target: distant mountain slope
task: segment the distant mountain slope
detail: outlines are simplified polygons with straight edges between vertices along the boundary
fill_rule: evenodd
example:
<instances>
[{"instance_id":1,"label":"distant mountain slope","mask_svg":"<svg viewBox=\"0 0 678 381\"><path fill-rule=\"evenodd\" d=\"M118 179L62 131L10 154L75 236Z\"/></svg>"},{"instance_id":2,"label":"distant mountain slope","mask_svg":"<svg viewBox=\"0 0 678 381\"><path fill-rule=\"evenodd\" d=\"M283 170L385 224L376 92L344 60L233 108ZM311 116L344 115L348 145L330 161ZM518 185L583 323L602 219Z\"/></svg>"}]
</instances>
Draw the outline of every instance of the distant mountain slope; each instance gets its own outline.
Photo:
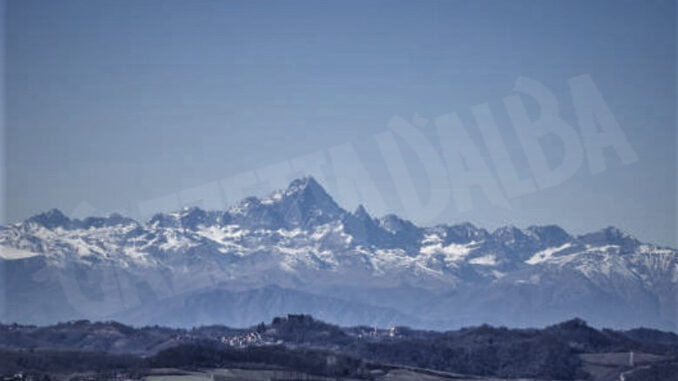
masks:
<instances>
[{"instance_id":1,"label":"distant mountain slope","mask_svg":"<svg viewBox=\"0 0 678 381\"><path fill-rule=\"evenodd\" d=\"M226 321L237 327L248 327L254 322L269 321L275 317L289 313L300 314L319 313L319 318L343 324L350 324L358 321L367 322L380 327L393 325L393 321L419 323L419 319L401 313L394 309L373 306L325 296L319 296L297 290L285 289L274 286L268 286L263 288L238 291L232 291L221 289L212 289L180 295L144 305L121 314L121 318L139 325L166 325L176 327L221 324Z\"/></svg>"},{"instance_id":2,"label":"distant mountain slope","mask_svg":"<svg viewBox=\"0 0 678 381\"><path fill-rule=\"evenodd\" d=\"M0 262L4 293L0 320L42 323L79 318L102 319L115 318L128 323L162 323L184 325L212 322L243 326L286 312L306 312L343 324L393 325L406 324L422 327L447 328L484 322L517 326L544 325L580 315L596 325L620 327L648 326L676 331L678 318L678 251L641 242L613 227L575 237L557 226L503 227L491 232L468 223L421 228L394 215L374 219L362 205L354 213L342 209L312 177L293 181L288 188L261 199L249 197L225 211L207 211L197 208L156 215L144 224L119 215L72 219L55 209L0 228Z\"/></svg>"}]
</instances>

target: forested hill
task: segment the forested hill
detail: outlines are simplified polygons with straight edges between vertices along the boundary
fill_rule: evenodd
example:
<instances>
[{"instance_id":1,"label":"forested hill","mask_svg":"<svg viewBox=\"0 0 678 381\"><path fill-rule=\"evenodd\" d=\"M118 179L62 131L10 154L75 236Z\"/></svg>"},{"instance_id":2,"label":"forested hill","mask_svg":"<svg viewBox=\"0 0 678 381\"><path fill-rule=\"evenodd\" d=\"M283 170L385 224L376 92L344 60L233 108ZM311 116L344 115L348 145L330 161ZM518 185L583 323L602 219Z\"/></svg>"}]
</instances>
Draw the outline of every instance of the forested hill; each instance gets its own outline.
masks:
<instances>
[{"instance_id":1,"label":"forested hill","mask_svg":"<svg viewBox=\"0 0 678 381\"><path fill-rule=\"evenodd\" d=\"M329 375L339 366L343 375L371 378L375 369L384 371L392 367L409 367L461 374L503 378L570 379L595 378L590 374L613 354L619 371L632 369L637 364L626 364L631 356L645 369L672 366L678 357L678 335L650 329L623 331L592 328L579 318L541 329L512 329L486 325L443 332L417 330L401 327L378 329L371 327L341 327L316 320L307 315L289 315L245 329L235 329L222 326L206 326L190 329L178 329L155 326L136 328L113 322L74 321L50 326L0 325L0 346L3 352L1 366L3 373L18 371L62 372L88 369L215 368L228 367L244 363L267 367L292 367L299 371ZM331 362L326 361L328 356L334 356Z\"/></svg>"}]
</instances>

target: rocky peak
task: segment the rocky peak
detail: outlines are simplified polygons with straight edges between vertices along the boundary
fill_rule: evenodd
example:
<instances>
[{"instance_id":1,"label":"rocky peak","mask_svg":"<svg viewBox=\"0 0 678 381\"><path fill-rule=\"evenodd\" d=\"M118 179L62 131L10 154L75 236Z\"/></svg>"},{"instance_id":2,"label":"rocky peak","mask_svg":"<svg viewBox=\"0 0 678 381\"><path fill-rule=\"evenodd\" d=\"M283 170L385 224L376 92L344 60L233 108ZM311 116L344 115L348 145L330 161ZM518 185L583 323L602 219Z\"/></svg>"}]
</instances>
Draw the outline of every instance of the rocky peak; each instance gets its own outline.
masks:
<instances>
[{"instance_id":1,"label":"rocky peak","mask_svg":"<svg viewBox=\"0 0 678 381\"><path fill-rule=\"evenodd\" d=\"M597 246L612 245L617 245L625 249L633 249L640 245L640 242L634 237L613 226L609 226L598 231L578 236L579 240L586 244Z\"/></svg>"},{"instance_id":2,"label":"rocky peak","mask_svg":"<svg viewBox=\"0 0 678 381\"><path fill-rule=\"evenodd\" d=\"M35 223L40 225L48 229L52 229L60 227L67 229L71 228L72 220L64 214L58 209L54 208L46 212L35 215L26 220L31 223Z\"/></svg>"}]
</instances>

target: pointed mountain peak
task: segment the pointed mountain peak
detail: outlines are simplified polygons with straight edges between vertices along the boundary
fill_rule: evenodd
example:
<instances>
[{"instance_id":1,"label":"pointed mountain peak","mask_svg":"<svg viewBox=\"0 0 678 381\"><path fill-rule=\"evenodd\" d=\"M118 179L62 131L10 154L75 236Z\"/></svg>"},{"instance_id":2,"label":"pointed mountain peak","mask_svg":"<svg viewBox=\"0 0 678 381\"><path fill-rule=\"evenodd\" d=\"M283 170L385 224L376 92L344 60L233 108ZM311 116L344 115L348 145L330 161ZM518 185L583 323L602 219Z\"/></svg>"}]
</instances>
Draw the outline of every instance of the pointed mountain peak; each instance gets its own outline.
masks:
<instances>
[{"instance_id":1,"label":"pointed mountain peak","mask_svg":"<svg viewBox=\"0 0 678 381\"><path fill-rule=\"evenodd\" d=\"M244 214L253 209L258 207L262 204L262 200L258 198L253 196L249 196L241 200L237 203L229 208L228 212L232 214ZM278 193L275 194L270 197L271 203L272 203L274 199L279 199ZM264 201L266 204L266 199Z\"/></svg>"},{"instance_id":2,"label":"pointed mountain peak","mask_svg":"<svg viewBox=\"0 0 678 381\"><path fill-rule=\"evenodd\" d=\"M492 235L496 236L505 237L515 237L524 235L524 232L520 229L513 225L508 225L497 228L492 234Z\"/></svg>"},{"instance_id":3,"label":"pointed mountain peak","mask_svg":"<svg viewBox=\"0 0 678 381\"><path fill-rule=\"evenodd\" d=\"M56 208L52 208L46 212L42 213L44 215L59 218L68 218L62 211Z\"/></svg>"},{"instance_id":4,"label":"pointed mountain peak","mask_svg":"<svg viewBox=\"0 0 678 381\"><path fill-rule=\"evenodd\" d=\"M39 216L43 216L51 218L58 218L63 219L68 218L62 211L56 208L53 208L49 210L40 214L37 215Z\"/></svg>"},{"instance_id":5,"label":"pointed mountain peak","mask_svg":"<svg viewBox=\"0 0 678 381\"><path fill-rule=\"evenodd\" d=\"M320 184L312 176L308 176L292 181L286 190L281 194L277 192L267 200L276 200L282 202L287 202L293 199L307 207L317 207L323 209L330 209L334 212L339 210L340 208Z\"/></svg>"},{"instance_id":6,"label":"pointed mountain peak","mask_svg":"<svg viewBox=\"0 0 678 381\"><path fill-rule=\"evenodd\" d=\"M480 228L469 222L464 222L451 225L441 225L447 230L458 234L471 235L476 235L481 233L484 234L489 234L485 230Z\"/></svg>"},{"instance_id":7,"label":"pointed mountain peak","mask_svg":"<svg viewBox=\"0 0 678 381\"><path fill-rule=\"evenodd\" d=\"M485 239L489 234L486 230L477 227L469 222L465 222L449 226L447 225L442 225L442 227L446 233L446 242L467 243L471 241L480 241Z\"/></svg>"},{"instance_id":8,"label":"pointed mountain peak","mask_svg":"<svg viewBox=\"0 0 678 381\"><path fill-rule=\"evenodd\" d=\"M559 246L567 242L572 240L573 237L558 225L542 225L540 226L531 226L526 229L528 233L534 236L541 242L546 245L551 246Z\"/></svg>"},{"instance_id":9,"label":"pointed mountain peak","mask_svg":"<svg viewBox=\"0 0 678 381\"><path fill-rule=\"evenodd\" d=\"M251 197L245 199L233 207L229 209L228 213L244 225L271 228L277 228L282 226L290 228L295 227L307 227L311 225L326 223L337 218L346 213L342 208L338 206L332 198L313 177L308 176L292 181L286 189L274 192L267 197L260 199Z\"/></svg>"},{"instance_id":10,"label":"pointed mountain peak","mask_svg":"<svg viewBox=\"0 0 678 381\"><path fill-rule=\"evenodd\" d=\"M365 208L362 204L360 204L353 213L354 216L359 219L364 220L371 219L371 217Z\"/></svg>"},{"instance_id":11,"label":"pointed mountain peak","mask_svg":"<svg viewBox=\"0 0 678 381\"><path fill-rule=\"evenodd\" d=\"M148 225L156 227L175 227L177 224L176 218L171 214L159 213L155 213L147 222Z\"/></svg>"},{"instance_id":12,"label":"pointed mountain peak","mask_svg":"<svg viewBox=\"0 0 678 381\"><path fill-rule=\"evenodd\" d=\"M289 184L288 189L291 188L302 188L308 186L317 186L319 187L320 185L315 179L313 176L305 176L294 180Z\"/></svg>"},{"instance_id":13,"label":"pointed mountain peak","mask_svg":"<svg viewBox=\"0 0 678 381\"><path fill-rule=\"evenodd\" d=\"M77 227L87 229L94 227L95 228L108 227L121 225L138 224L135 220L124 216L119 213L115 212L106 217L88 217L82 220L75 220L74 223Z\"/></svg>"},{"instance_id":14,"label":"pointed mountain peak","mask_svg":"<svg viewBox=\"0 0 678 381\"><path fill-rule=\"evenodd\" d=\"M596 232L589 233L579 236L579 239L588 244L599 246L602 245L608 245L610 244L628 247L635 247L641 243L636 238L618 228L611 226L609 226Z\"/></svg>"},{"instance_id":15,"label":"pointed mountain peak","mask_svg":"<svg viewBox=\"0 0 678 381\"><path fill-rule=\"evenodd\" d=\"M284 193L289 196L290 195L305 192L310 192L317 195L320 195L326 198L331 198L327 193L323 187L311 176L307 176L292 181L289 185L287 189Z\"/></svg>"},{"instance_id":16,"label":"pointed mountain peak","mask_svg":"<svg viewBox=\"0 0 678 381\"><path fill-rule=\"evenodd\" d=\"M521 249L526 245L529 245L536 242L536 237L528 232L530 231L524 231L513 225L508 225L497 229L491 234L492 239L497 243L503 246L514 250L518 249L521 253L525 251Z\"/></svg>"},{"instance_id":17,"label":"pointed mountain peak","mask_svg":"<svg viewBox=\"0 0 678 381\"><path fill-rule=\"evenodd\" d=\"M331 197L319 183L312 176L306 176L292 181L286 189L278 190L261 199L258 199L254 197L249 197L241 201L239 204L252 204L249 206L254 206L260 203L268 205L281 203L291 198L301 198L309 195L320 200L330 200L334 202Z\"/></svg>"},{"instance_id":18,"label":"pointed mountain peak","mask_svg":"<svg viewBox=\"0 0 678 381\"><path fill-rule=\"evenodd\" d=\"M27 221L39 224L49 229L52 229L58 227L69 228L71 224L72 220L58 209L54 208L49 211L32 216Z\"/></svg>"},{"instance_id":19,"label":"pointed mountain peak","mask_svg":"<svg viewBox=\"0 0 678 381\"><path fill-rule=\"evenodd\" d=\"M210 217L209 213L202 209L196 206L184 208L181 212L179 218L182 226L193 229L200 225L209 225L215 222Z\"/></svg>"},{"instance_id":20,"label":"pointed mountain peak","mask_svg":"<svg viewBox=\"0 0 678 381\"><path fill-rule=\"evenodd\" d=\"M277 202L280 208L280 212L284 217L286 222L294 226L300 225L305 226L309 224L324 223L338 217L345 212L313 177L308 176L293 181L282 196L278 196Z\"/></svg>"},{"instance_id":21,"label":"pointed mountain peak","mask_svg":"<svg viewBox=\"0 0 678 381\"><path fill-rule=\"evenodd\" d=\"M394 234L398 233L402 231L406 231L419 230L412 222L403 219L394 214L387 214L379 220L381 227L387 231Z\"/></svg>"},{"instance_id":22,"label":"pointed mountain peak","mask_svg":"<svg viewBox=\"0 0 678 381\"><path fill-rule=\"evenodd\" d=\"M109 223L117 225L128 224L138 224L138 222L134 219L125 216L119 213L115 212L112 212L107 218L109 222Z\"/></svg>"},{"instance_id":23,"label":"pointed mountain peak","mask_svg":"<svg viewBox=\"0 0 678 381\"><path fill-rule=\"evenodd\" d=\"M148 221L148 225L165 228L181 228L196 229L199 225L209 226L217 223L217 220L222 220L221 216L225 213L217 212L208 212L197 206L187 206L175 212L167 213L157 213Z\"/></svg>"},{"instance_id":24,"label":"pointed mountain peak","mask_svg":"<svg viewBox=\"0 0 678 381\"><path fill-rule=\"evenodd\" d=\"M629 237L631 236L618 228L613 226L608 226L604 228L599 231L609 236L612 237Z\"/></svg>"},{"instance_id":25,"label":"pointed mountain peak","mask_svg":"<svg viewBox=\"0 0 678 381\"><path fill-rule=\"evenodd\" d=\"M453 225L450 227L453 227L466 230L478 230L478 227L477 227L473 224L469 222L462 222Z\"/></svg>"},{"instance_id":26,"label":"pointed mountain peak","mask_svg":"<svg viewBox=\"0 0 678 381\"><path fill-rule=\"evenodd\" d=\"M197 206L187 206L183 208L182 208L180 212L178 213L182 216L197 215L203 215L207 212L201 208Z\"/></svg>"},{"instance_id":27,"label":"pointed mountain peak","mask_svg":"<svg viewBox=\"0 0 678 381\"><path fill-rule=\"evenodd\" d=\"M533 226L529 226L526 230L533 233L538 234L567 234L567 233L564 229L557 225L531 225Z\"/></svg>"}]
</instances>

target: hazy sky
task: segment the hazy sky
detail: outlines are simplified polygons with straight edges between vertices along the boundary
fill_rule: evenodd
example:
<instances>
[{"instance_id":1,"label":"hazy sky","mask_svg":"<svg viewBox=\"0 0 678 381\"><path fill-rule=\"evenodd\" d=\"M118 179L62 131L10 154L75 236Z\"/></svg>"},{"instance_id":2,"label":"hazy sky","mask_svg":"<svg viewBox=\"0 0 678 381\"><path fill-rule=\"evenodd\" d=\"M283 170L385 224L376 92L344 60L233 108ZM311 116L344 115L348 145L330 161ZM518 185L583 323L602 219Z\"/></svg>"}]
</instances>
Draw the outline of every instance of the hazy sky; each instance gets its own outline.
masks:
<instances>
[{"instance_id":1,"label":"hazy sky","mask_svg":"<svg viewBox=\"0 0 678 381\"><path fill-rule=\"evenodd\" d=\"M55 207L67 213L119 211L140 218L140 205L152 200L315 153L332 160L333 147L351 147L376 186L384 202L361 200L373 214L394 212L421 224L468 221L487 227L556 223L575 233L616 225L647 241L676 246L676 4L670 1L387 1L57 1L9 0L6 11L6 132L6 223ZM487 102L521 177L531 177L503 100L513 94L517 78L525 77L543 84L557 97L564 120L577 127L567 80L582 75L590 76L625 134L638 159L624 164L614 152L606 152L605 170L593 174L586 161L574 175L556 185L507 199L510 204L497 207L480 192L474 193L472 207L460 208L446 202L434 216L408 207L393 185L403 180L390 171L377 137L389 130L388 123L395 116L431 120L456 111L493 171L497 171L474 126L472 107ZM399 138L404 161L422 198L434 188L413 148ZM433 125L421 123L421 132L440 149ZM337 200L351 210L357 201L339 194ZM441 176L453 188L456 181L443 170ZM330 191L334 190L331 164L328 177ZM159 209L171 209L171 203L159 203Z\"/></svg>"}]
</instances>

